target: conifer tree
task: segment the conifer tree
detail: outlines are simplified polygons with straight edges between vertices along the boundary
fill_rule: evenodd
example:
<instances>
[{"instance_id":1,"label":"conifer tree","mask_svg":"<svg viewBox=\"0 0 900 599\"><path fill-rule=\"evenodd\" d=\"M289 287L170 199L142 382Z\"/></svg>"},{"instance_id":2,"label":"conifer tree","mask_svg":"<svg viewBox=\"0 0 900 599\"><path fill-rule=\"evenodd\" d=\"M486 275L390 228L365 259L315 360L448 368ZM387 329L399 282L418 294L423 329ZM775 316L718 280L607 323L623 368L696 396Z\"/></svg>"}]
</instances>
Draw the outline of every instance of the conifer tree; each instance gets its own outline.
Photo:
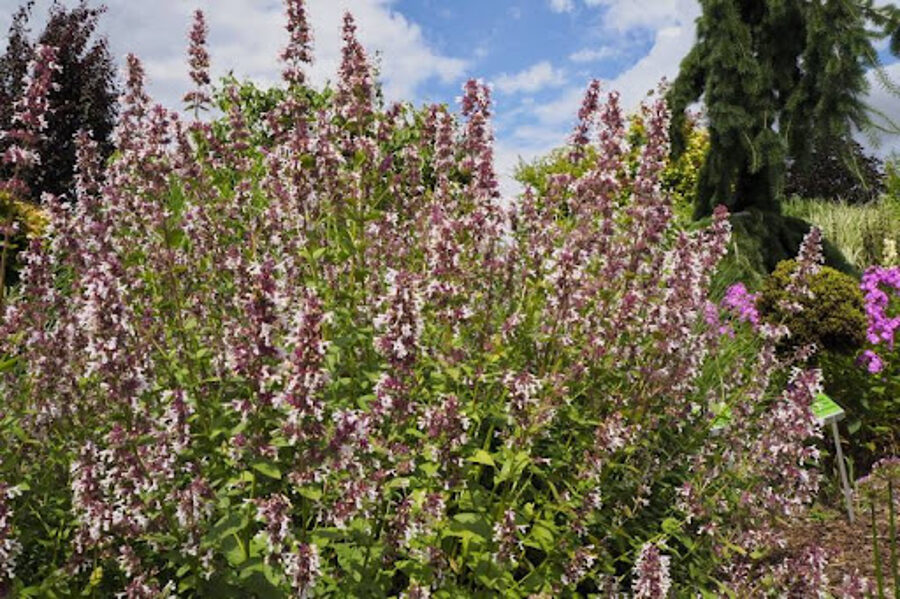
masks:
<instances>
[{"instance_id":1,"label":"conifer tree","mask_svg":"<svg viewBox=\"0 0 900 599\"><path fill-rule=\"evenodd\" d=\"M673 114L672 126L673 150L677 154L684 148L680 136L687 106L701 99L705 102L711 145L699 178L695 217L709 216L717 204L725 204L733 214L751 210L778 215L787 163L805 164L818 144L842 140L849 149L855 129L897 129L894 124L865 105L868 89L867 70L876 69L885 85L890 85L881 68L873 42L891 36L891 51L900 55L900 9L892 5L877 7L869 0L699 0L703 11L697 23L697 42L682 63L679 74L668 95Z\"/></svg>"}]
</instances>

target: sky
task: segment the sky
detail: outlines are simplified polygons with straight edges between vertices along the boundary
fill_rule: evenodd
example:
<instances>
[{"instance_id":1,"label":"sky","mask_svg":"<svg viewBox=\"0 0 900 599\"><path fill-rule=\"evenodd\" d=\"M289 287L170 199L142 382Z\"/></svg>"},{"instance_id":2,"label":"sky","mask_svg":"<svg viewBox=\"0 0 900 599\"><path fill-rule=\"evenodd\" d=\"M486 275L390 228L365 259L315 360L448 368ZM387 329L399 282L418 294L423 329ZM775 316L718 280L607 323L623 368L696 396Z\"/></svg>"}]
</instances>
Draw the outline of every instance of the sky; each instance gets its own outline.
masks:
<instances>
[{"instance_id":1,"label":"sky","mask_svg":"<svg viewBox=\"0 0 900 599\"><path fill-rule=\"evenodd\" d=\"M386 99L455 104L465 80L478 77L492 85L495 103L496 165L506 193L517 190L511 176L519 159L530 160L564 143L571 130L584 90L591 78L600 78L606 90L619 90L627 110L636 108L641 99L664 78L674 79L680 62L692 45L700 9L697 0L307 0L313 30L315 59L309 75L316 86L334 79L340 56L340 33L342 13L349 9L357 19L360 40L378 62ZM145 62L152 97L170 107L179 107L182 94L189 88L185 55L192 10L202 8L207 16L213 76L232 73L265 85L277 83L281 69L276 57L286 41L282 0L105 0L108 8L101 25L120 64L131 51ZM870 103L900 120L900 101L874 83ZM0 31L5 32L20 0L0 0ZM900 139L885 139L876 151L882 154L900 148ZM51 0L37 0L34 16L37 28ZM900 62L887 67L894 81L900 81Z\"/></svg>"}]
</instances>

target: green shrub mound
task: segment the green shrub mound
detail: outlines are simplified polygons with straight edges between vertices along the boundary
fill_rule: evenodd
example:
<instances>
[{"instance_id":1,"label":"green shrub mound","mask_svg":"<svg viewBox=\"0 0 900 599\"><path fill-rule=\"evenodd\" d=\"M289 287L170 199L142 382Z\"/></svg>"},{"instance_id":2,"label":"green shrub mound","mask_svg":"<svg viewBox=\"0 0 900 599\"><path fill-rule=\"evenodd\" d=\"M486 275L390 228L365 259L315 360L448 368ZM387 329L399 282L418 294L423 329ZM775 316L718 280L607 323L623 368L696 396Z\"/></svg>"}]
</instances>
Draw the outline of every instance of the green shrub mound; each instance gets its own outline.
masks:
<instances>
[{"instance_id":1,"label":"green shrub mound","mask_svg":"<svg viewBox=\"0 0 900 599\"><path fill-rule=\"evenodd\" d=\"M830 267L824 267L810 278L809 284L812 297L797 297L790 294L791 277L796 268L796 260L786 260L779 263L774 272L764 280L759 301L759 308L764 318L771 322L784 324L792 332L787 342L793 348L813 343L824 350L846 354L858 350L865 341L866 319L862 294L855 279ZM791 311L785 304L796 301L803 309L798 312Z\"/></svg>"}]
</instances>

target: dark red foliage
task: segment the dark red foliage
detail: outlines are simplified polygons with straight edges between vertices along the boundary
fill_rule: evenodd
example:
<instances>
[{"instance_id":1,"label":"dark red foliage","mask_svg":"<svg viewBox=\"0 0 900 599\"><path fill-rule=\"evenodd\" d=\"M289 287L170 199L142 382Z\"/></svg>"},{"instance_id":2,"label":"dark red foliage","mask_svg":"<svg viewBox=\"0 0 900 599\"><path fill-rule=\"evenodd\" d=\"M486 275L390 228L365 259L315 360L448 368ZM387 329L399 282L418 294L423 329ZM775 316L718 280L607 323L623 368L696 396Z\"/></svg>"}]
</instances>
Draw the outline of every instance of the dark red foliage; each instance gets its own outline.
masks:
<instances>
[{"instance_id":1,"label":"dark red foliage","mask_svg":"<svg viewBox=\"0 0 900 599\"><path fill-rule=\"evenodd\" d=\"M31 188L31 199L37 202L44 191L63 196L71 191L76 149L74 139L79 130L89 131L97 142L101 158L107 158L113 149L112 134L116 119L118 91L115 78L115 69L106 38L98 33L99 18L107 9L103 6L92 8L84 0L69 10L56 0L49 10L46 26L35 41L31 41L29 27L34 1L26 2L15 14L9 32L9 39L5 54L0 59L0 130L10 130L15 102L24 91L28 65L39 43L58 48L57 61L62 70L54 75L55 88L50 94L45 135L38 148L41 162L23 176ZM11 174L0 169L0 178L8 178ZM0 150L5 149L7 143L0 139Z\"/></svg>"},{"instance_id":2,"label":"dark red foliage","mask_svg":"<svg viewBox=\"0 0 900 599\"><path fill-rule=\"evenodd\" d=\"M866 154L857 142L823 141L813 150L806 164L796 163L789 168L785 188L785 195L832 200L842 200L851 204L862 203L876 199L885 190L883 169L881 161L875 157Z\"/></svg>"}]
</instances>

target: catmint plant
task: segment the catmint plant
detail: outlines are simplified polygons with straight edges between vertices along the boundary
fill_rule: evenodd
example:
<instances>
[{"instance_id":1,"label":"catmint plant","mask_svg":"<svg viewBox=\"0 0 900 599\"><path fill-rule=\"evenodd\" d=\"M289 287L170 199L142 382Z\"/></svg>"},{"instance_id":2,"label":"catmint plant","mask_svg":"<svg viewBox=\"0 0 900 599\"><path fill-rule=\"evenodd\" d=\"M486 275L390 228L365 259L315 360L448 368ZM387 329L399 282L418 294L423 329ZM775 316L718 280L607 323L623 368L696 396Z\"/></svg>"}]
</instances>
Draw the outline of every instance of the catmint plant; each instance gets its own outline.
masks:
<instances>
[{"instance_id":1,"label":"catmint plant","mask_svg":"<svg viewBox=\"0 0 900 599\"><path fill-rule=\"evenodd\" d=\"M148 97L140 60L130 55L116 160L102 166L88 132L79 136L79 164L72 206L48 197L49 231L28 249L22 283L6 306L0 339L0 550L8 555L0 574L15 593L34 588L129 596L569 596L623 593L652 597L728 589L754 597L764 580L791 589L789 562L757 558L784 542L779 520L797 515L817 490L815 423L810 407L821 377L798 356L783 357L774 349L784 331L755 319L749 293L735 288L721 306L711 299L712 278L730 243L729 214L720 207L707 228L679 230L660 181L668 149L669 112L658 95L642 108L646 139L631 169L626 118L617 96L591 81L572 139L571 155L583 174L555 177L544 192L528 189L518 198L501 198L494 163L490 88L475 80L465 83L458 115L447 106L382 105L374 71L349 13L343 21L343 55L334 91L306 86L312 39L303 0L286 1L289 43L282 55L285 87L265 96L276 101L261 112L235 80L214 93L224 113L210 122L186 122ZM188 55L197 93L206 93L205 25L197 14ZM801 255L802 269L816 269L820 239L809 235ZM809 553L808 569L821 571L822 554Z\"/></svg>"}]
</instances>

